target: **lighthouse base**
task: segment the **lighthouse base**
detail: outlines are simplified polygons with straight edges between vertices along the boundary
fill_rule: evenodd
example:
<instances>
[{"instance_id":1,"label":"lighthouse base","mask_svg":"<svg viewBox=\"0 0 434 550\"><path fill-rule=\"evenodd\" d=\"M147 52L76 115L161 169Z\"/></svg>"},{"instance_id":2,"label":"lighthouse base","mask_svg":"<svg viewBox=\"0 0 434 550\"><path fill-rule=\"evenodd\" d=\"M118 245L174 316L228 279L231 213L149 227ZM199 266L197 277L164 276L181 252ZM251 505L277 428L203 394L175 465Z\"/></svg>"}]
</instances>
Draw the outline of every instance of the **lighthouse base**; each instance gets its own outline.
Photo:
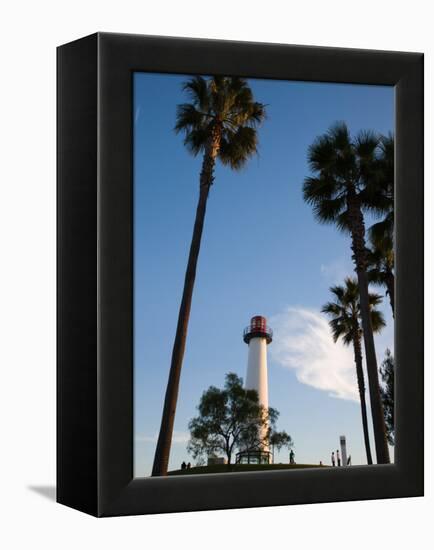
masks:
<instances>
[{"instance_id":1,"label":"lighthouse base","mask_svg":"<svg viewBox=\"0 0 434 550\"><path fill-rule=\"evenodd\" d=\"M243 451L236 454L236 464L271 464L272 462L271 457L271 453L267 451L251 450Z\"/></svg>"}]
</instances>

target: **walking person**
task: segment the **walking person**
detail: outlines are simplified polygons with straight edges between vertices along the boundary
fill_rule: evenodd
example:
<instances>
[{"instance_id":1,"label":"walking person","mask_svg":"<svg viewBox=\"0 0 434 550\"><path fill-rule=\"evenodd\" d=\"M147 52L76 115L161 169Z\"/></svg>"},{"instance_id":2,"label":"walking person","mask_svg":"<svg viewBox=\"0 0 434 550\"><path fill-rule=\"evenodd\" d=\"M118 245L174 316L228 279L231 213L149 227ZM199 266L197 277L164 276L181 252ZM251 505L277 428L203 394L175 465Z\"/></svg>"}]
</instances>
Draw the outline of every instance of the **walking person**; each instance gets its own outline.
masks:
<instances>
[{"instance_id":1,"label":"walking person","mask_svg":"<svg viewBox=\"0 0 434 550\"><path fill-rule=\"evenodd\" d=\"M335 456L334 452L332 452L331 457L331 461L333 468L336 464L335 463Z\"/></svg>"}]
</instances>

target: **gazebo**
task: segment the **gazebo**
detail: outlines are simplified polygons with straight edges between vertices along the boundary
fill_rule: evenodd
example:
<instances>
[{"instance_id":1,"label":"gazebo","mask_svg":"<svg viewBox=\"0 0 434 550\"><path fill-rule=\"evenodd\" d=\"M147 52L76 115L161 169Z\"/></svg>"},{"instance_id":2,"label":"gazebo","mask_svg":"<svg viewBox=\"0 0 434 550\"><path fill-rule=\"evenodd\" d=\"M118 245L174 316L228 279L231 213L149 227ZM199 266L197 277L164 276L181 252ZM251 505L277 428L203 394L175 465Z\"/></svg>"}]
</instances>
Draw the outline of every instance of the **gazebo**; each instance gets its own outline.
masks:
<instances>
[{"instance_id":1,"label":"gazebo","mask_svg":"<svg viewBox=\"0 0 434 550\"><path fill-rule=\"evenodd\" d=\"M271 452L263 450L253 449L240 451L236 455L236 464L271 464Z\"/></svg>"}]
</instances>

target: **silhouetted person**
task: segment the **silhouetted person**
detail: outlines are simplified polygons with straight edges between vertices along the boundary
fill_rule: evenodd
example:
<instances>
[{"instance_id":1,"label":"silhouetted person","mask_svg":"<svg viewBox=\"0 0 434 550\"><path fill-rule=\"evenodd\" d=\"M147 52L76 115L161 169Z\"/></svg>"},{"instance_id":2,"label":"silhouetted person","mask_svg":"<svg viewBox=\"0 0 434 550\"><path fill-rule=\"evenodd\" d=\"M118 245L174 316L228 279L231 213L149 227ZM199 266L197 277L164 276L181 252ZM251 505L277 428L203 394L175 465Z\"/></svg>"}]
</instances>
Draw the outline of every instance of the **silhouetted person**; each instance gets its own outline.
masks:
<instances>
[{"instance_id":1,"label":"silhouetted person","mask_svg":"<svg viewBox=\"0 0 434 550\"><path fill-rule=\"evenodd\" d=\"M340 466L341 466L341 459L339 454L339 450L337 450L336 453L337 461L337 465Z\"/></svg>"},{"instance_id":2,"label":"silhouetted person","mask_svg":"<svg viewBox=\"0 0 434 550\"><path fill-rule=\"evenodd\" d=\"M320 466L323 466L323 464L321 460L319 463Z\"/></svg>"},{"instance_id":3,"label":"silhouetted person","mask_svg":"<svg viewBox=\"0 0 434 550\"><path fill-rule=\"evenodd\" d=\"M188 462L187 467L187 469L190 469L191 468L191 464L192 463Z\"/></svg>"},{"instance_id":4,"label":"silhouetted person","mask_svg":"<svg viewBox=\"0 0 434 550\"><path fill-rule=\"evenodd\" d=\"M187 466L185 462L183 461L181 465L181 470L185 470Z\"/></svg>"},{"instance_id":5,"label":"silhouetted person","mask_svg":"<svg viewBox=\"0 0 434 550\"><path fill-rule=\"evenodd\" d=\"M335 460L335 456L333 451L331 455L331 460L332 466L335 466L336 465Z\"/></svg>"},{"instance_id":6,"label":"silhouetted person","mask_svg":"<svg viewBox=\"0 0 434 550\"><path fill-rule=\"evenodd\" d=\"M294 459L295 455L292 449L290 452L289 458L290 460L290 464L295 464L295 463Z\"/></svg>"}]
</instances>

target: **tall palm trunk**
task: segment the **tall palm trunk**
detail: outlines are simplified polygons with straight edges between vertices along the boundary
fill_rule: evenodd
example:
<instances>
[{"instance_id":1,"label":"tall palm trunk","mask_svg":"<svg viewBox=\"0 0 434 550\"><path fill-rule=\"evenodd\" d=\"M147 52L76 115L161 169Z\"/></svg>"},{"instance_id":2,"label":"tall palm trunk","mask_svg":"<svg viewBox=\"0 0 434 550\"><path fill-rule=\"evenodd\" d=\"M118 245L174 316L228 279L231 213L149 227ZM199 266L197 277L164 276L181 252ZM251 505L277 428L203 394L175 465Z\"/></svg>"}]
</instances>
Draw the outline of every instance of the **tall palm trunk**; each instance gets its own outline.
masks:
<instances>
[{"instance_id":1,"label":"tall palm trunk","mask_svg":"<svg viewBox=\"0 0 434 550\"><path fill-rule=\"evenodd\" d=\"M161 424L153 465L152 476L166 476L167 474L179 387L180 377L186 342L197 264L200 248L206 210L206 206L210 187L213 182L214 168L220 145L220 132L216 129L212 134L210 142L204 155L200 177L200 191L185 278L182 298L179 312L175 338L172 353L171 364L165 398Z\"/></svg>"},{"instance_id":2,"label":"tall palm trunk","mask_svg":"<svg viewBox=\"0 0 434 550\"><path fill-rule=\"evenodd\" d=\"M367 264L365 240L365 229L363 215L361 211L359 199L354 188L350 188L348 194L348 212L351 231L353 256L356 267L360 297L360 308L366 359L371 406L377 462L381 464L390 463L389 452L387 441L384 414L380 394L377 362L371 320L369 301L368 281L366 272Z\"/></svg>"},{"instance_id":3,"label":"tall palm trunk","mask_svg":"<svg viewBox=\"0 0 434 550\"><path fill-rule=\"evenodd\" d=\"M372 464L372 458L370 446L368 426L366 402L364 377L362 363L362 355L359 326L357 329L353 339L353 344L358 386L359 391L364 440L368 466Z\"/></svg>"}]
</instances>

